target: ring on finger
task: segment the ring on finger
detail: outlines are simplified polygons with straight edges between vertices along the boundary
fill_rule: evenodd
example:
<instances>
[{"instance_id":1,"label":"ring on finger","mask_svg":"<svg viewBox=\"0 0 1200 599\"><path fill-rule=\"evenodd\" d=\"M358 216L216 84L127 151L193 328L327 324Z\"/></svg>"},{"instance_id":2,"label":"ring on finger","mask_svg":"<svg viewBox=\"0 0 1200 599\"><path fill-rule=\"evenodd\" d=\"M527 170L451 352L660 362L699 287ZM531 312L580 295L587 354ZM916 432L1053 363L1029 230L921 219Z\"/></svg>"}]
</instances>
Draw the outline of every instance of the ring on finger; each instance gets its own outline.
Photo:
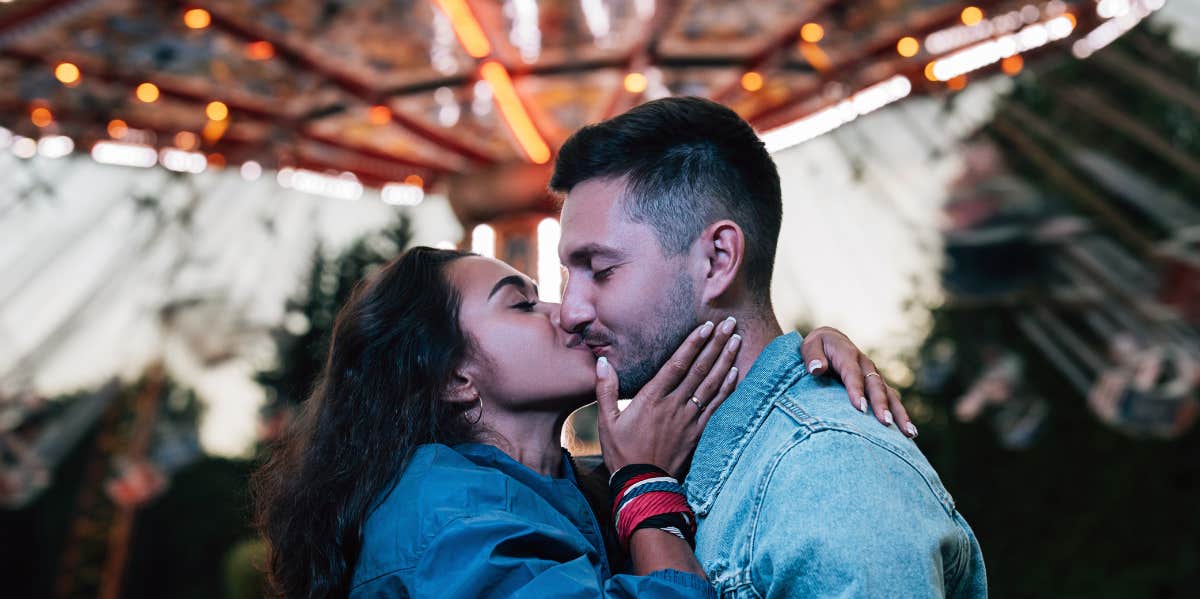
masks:
<instances>
[{"instance_id":1,"label":"ring on finger","mask_svg":"<svg viewBox=\"0 0 1200 599\"><path fill-rule=\"evenodd\" d=\"M695 404L697 408L702 410L704 408L704 404L694 395L688 400L692 403Z\"/></svg>"},{"instance_id":2,"label":"ring on finger","mask_svg":"<svg viewBox=\"0 0 1200 599\"><path fill-rule=\"evenodd\" d=\"M865 375L865 378L869 378L873 376L877 377L881 377L880 376L877 372L870 372Z\"/></svg>"}]
</instances>

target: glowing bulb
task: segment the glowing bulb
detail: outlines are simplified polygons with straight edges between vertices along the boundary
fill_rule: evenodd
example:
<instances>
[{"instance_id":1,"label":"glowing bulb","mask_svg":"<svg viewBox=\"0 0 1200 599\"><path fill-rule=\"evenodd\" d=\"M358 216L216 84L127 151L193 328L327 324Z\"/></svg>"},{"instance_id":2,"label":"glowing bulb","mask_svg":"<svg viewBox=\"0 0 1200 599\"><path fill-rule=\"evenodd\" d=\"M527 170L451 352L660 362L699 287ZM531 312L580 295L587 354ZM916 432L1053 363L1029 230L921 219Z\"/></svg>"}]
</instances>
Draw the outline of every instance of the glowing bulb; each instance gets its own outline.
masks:
<instances>
[{"instance_id":1,"label":"glowing bulb","mask_svg":"<svg viewBox=\"0 0 1200 599\"><path fill-rule=\"evenodd\" d=\"M824 36L824 30L822 26L816 23L809 22L802 26L800 35L802 40L809 43L818 43Z\"/></svg>"},{"instance_id":2,"label":"glowing bulb","mask_svg":"<svg viewBox=\"0 0 1200 599\"><path fill-rule=\"evenodd\" d=\"M481 224L472 229L471 242L472 252L485 257L494 258L496 247L496 233L494 228L485 224Z\"/></svg>"},{"instance_id":3,"label":"glowing bulb","mask_svg":"<svg viewBox=\"0 0 1200 599\"><path fill-rule=\"evenodd\" d=\"M262 171L261 165L255 161L251 160L242 164L240 168L240 173L243 179L247 181L254 181L260 178Z\"/></svg>"},{"instance_id":4,"label":"glowing bulb","mask_svg":"<svg viewBox=\"0 0 1200 599\"><path fill-rule=\"evenodd\" d=\"M760 90L763 86L763 79L762 75L753 71L745 73L742 77L741 82L743 88L748 91L753 92Z\"/></svg>"},{"instance_id":5,"label":"glowing bulb","mask_svg":"<svg viewBox=\"0 0 1200 599\"><path fill-rule=\"evenodd\" d=\"M1021 55L1017 54L1004 58L1001 62L1001 68L1004 73L1013 77L1023 69L1023 59Z\"/></svg>"},{"instance_id":6,"label":"glowing bulb","mask_svg":"<svg viewBox=\"0 0 1200 599\"><path fill-rule=\"evenodd\" d=\"M119 139L123 137L128 131L128 124L124 121L119 119L115 119L110 121L107 127L107 131L112 138Z\"/></svg>"},{"instance_id":7,"label":"glowing bulb","mask_svg":"<svg viewBox=\"0 0 1200 599\"><path fill-rule=\"evenodd\" d=\"M368 112L368 118L369 122L375 125L383 125L390 122L392 115L391 111L386 105L375 105L370 108Z\"/></svg>"},{"instance_id":8,"label":"glowing bulb","mask_svg":"<svg viewBox=\"0 0 1200 599\"><path fill-rule=\"evenodd\" d=\"M639 72L634 72L627 74L624 80L624 86L627 91L631 93L641 93L645 91L647 87L648 81L645 75Z\"/></svg>"},{"instance_id":9,"label":"glowing bulb","mask_svg":"<svg viewBox=\"0 0 1200 599\"><path fill-rule=\"evenodd\" d=\"M275 53L274 47L270 42L264 41L256 41L246 45L246 54L250 59L259 61L268 60L274 57Z\"/></svg>"},{"instance_id":10,"label":"glowing bulb","mask_svg":"<svg viewBox=\"0 0 1200 599\"><path fill-rule=\"evenodd\" d=\"M55 67L55 75L58 80L65 85L72 86L78 83L81 75L80 70L75 64L68 62L62 62Z\"/></svg>"},{"instance_id":11,"label":"glowing bulb","mask_svg":"<svg viewBox=\"0 0 1200 599\"><path fill-rule=\"evenodd\" d=\"M229 117L228 107L223 102L217 101L213 101L206 106L205 113L210 120L217 121L222 121Z\"/></svg>"},{"instance_id":12,"label":"glowing bulb","mask_svg":"<svg viewBox=\"0 0 1200 599\"><path fill-rule=\"evenodd\" d=\"M141 101L145 103L152 103L158 100L160 93L158 87L152 83L146 82L139 85L136 89L136 97Z\"/></svg>"},{"instance_id":13,"label":"glowing bulb","mask_svg":"<svg viewBox=\"0 0 1200 599\"><path fill-rule=\"evenodd\" d=\"M203 29L209 26L211 22L211 16L209 12L203 9L195 8L186 11L183 16L185 25L189 28L198 30Z\"/></svg>"},{"instance_id":14,"label":"glowing bulb","mask_svg":"<svg viewBox=\"0 0 1200 599\"><path fill-rule=\"evenodd\" d=\"M961 19L964 24L968 26L976 25L982 21L983 17L983 12L980 8L973 6L968 6L961 11Z\"/></svg>"},{"instance_id":15,"label":"glowing bulb","mask_svg":"<svg viewBox=\"0 0 1200 599\"><path fill-rule=\"evenodd\" d=\"M937 63L936 61L932 61L927 64L924 70L924 74L927 80L932 81L937 81L939 80L935 73Z\"/></svg>"},{"instance_id":16,"label":"glowing bulb","mask_svg":"<svg viewBox=\"0 0 1200 599\"><path fill-rule=\"evenodd\" d=\"M404 183L410 185L418 187L424 187L424 182L423 178L415 174L413 174L408 176L404 179Z\"/></svg>"},{"instance_id":17,"label":"glowing bulb","mask_svg":"<svg viewBox=\"0 0 1200 599\"><path fill-rule=\"evenodd\" d=\"M34 125L40 128L50 125L53 121L53 117L51 112L48 108L42 107L36 107L31 112L31 119Z\"/></svg>"},{"instance_id":18,"label":"glowing bulb","mask_svg":"<svg viewBox=\"0 0 1200 599\"><path fill-rule=\"evenodd\" d=\"M537 225L537 267L539 300L547 302L561 302L562 274L562 267L559 261L557 249L561 233L561 229L557 220L553 218L545 218Z\"/></svg>"},{"instance_id":19,"label":"glowing bulb","mask_svg":"<svg viewBox=\"0 0 1200 599\"><path fill-rule=\"evenodd\" d=\"M197 135L189 131L180 131L175 135L174 140L176 146L184 150L191 150L197 148L198 140Z\"/></svg>"},{"instance_id":20,"label":"glowing bulb","mask_svg":"<svg viewBox=\"0 0 1200 599\"><path fill-rule=\"evenodd\" d=\"M920 46L919 42L914 38L910 36L907 36L900 39L897 44L897 53L904 57L913 57L919 52Z\"/></svg>"}]
</instances>

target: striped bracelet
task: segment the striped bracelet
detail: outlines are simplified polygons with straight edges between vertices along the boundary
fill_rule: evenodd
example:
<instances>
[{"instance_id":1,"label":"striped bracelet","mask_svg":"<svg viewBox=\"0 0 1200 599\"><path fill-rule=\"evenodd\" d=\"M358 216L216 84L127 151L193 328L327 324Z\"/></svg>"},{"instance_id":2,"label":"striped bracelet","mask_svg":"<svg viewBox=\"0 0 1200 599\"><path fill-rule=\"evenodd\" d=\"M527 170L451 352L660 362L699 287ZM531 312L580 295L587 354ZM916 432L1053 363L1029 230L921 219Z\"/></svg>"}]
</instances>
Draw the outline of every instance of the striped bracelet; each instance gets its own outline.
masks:
<instances>
[{"instance_id":1,"label":"striped bracelet","mask_svg":"<svg viewBox=\"0 0 1200 599\"><path fill-rule=\"evenodd\" d=\"M614 524L621 546L628 551L629 541L635 531L644 528L654 528L665 531L686 541L693 547L695 543L696 519L687 503L685 491L678 481L656 466L645 464L633 464L620 469L610 477L610 489L614 498L612 510Z\"/></svg>"}]
</instances>

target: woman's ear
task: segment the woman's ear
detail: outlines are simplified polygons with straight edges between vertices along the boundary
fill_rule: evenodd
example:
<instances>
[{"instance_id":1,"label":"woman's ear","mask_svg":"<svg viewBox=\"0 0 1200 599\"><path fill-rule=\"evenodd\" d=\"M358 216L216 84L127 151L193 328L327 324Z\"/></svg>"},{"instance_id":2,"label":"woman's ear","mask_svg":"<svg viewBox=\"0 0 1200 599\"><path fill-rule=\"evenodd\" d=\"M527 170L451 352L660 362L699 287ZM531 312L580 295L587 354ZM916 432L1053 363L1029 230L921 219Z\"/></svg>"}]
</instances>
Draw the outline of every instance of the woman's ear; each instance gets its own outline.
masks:
<instances>
[{"instance_id":1,"label":"woman's ear","mask_svg":"<svg viewBox=\"0 0 1200 599\"><path fill-rule=\"evenodd\" d=\"M701 244L700 248L707 265L700 299L706 304L712 304L729 291L736 279L744 258L745 241L742 229L732 220L719 220L706 227L700 239Z\"/></svg>"},{"instance_id":2,"label":"woman's ear","mask_svg":"<svg viewBox=\"0 0 1200 599\"><path fill-rule=\"evenodd\" d=\"M474 378L469 369L463 365L455 368L445 394L445 400L453 403L460 404L465 408L478 403L481 395L474 382Z\"/></svg>"}]
</instances>

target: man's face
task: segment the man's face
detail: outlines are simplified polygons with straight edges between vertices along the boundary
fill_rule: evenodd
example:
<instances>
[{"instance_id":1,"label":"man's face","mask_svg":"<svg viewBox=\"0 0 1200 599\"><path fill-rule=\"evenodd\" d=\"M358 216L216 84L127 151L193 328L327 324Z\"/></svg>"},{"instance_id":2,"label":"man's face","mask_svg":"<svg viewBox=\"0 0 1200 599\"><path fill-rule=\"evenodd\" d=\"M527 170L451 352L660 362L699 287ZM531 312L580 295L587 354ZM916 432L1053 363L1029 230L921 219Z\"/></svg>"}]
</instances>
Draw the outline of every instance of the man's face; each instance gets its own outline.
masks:
<instances>
[{"instance_id":1,"label":"man's face","mask_svg":"<svg viewBox=\"0 0 1200 599\"><path fill-rule=\"evenodd\" d=\"M560 322L563 329L578 336L578 341L588 344L596 357L605 356L618 372L622 397L631 397L650 380L693 328L698 325L699 302L688 266L687 253L676 256L665 256L651 226L629 220L619 204L625 187L623 179L591 179L576 185L568 195L562 211L559 256L569 273L561 307Z\"/></svg>"}]
</instances>

